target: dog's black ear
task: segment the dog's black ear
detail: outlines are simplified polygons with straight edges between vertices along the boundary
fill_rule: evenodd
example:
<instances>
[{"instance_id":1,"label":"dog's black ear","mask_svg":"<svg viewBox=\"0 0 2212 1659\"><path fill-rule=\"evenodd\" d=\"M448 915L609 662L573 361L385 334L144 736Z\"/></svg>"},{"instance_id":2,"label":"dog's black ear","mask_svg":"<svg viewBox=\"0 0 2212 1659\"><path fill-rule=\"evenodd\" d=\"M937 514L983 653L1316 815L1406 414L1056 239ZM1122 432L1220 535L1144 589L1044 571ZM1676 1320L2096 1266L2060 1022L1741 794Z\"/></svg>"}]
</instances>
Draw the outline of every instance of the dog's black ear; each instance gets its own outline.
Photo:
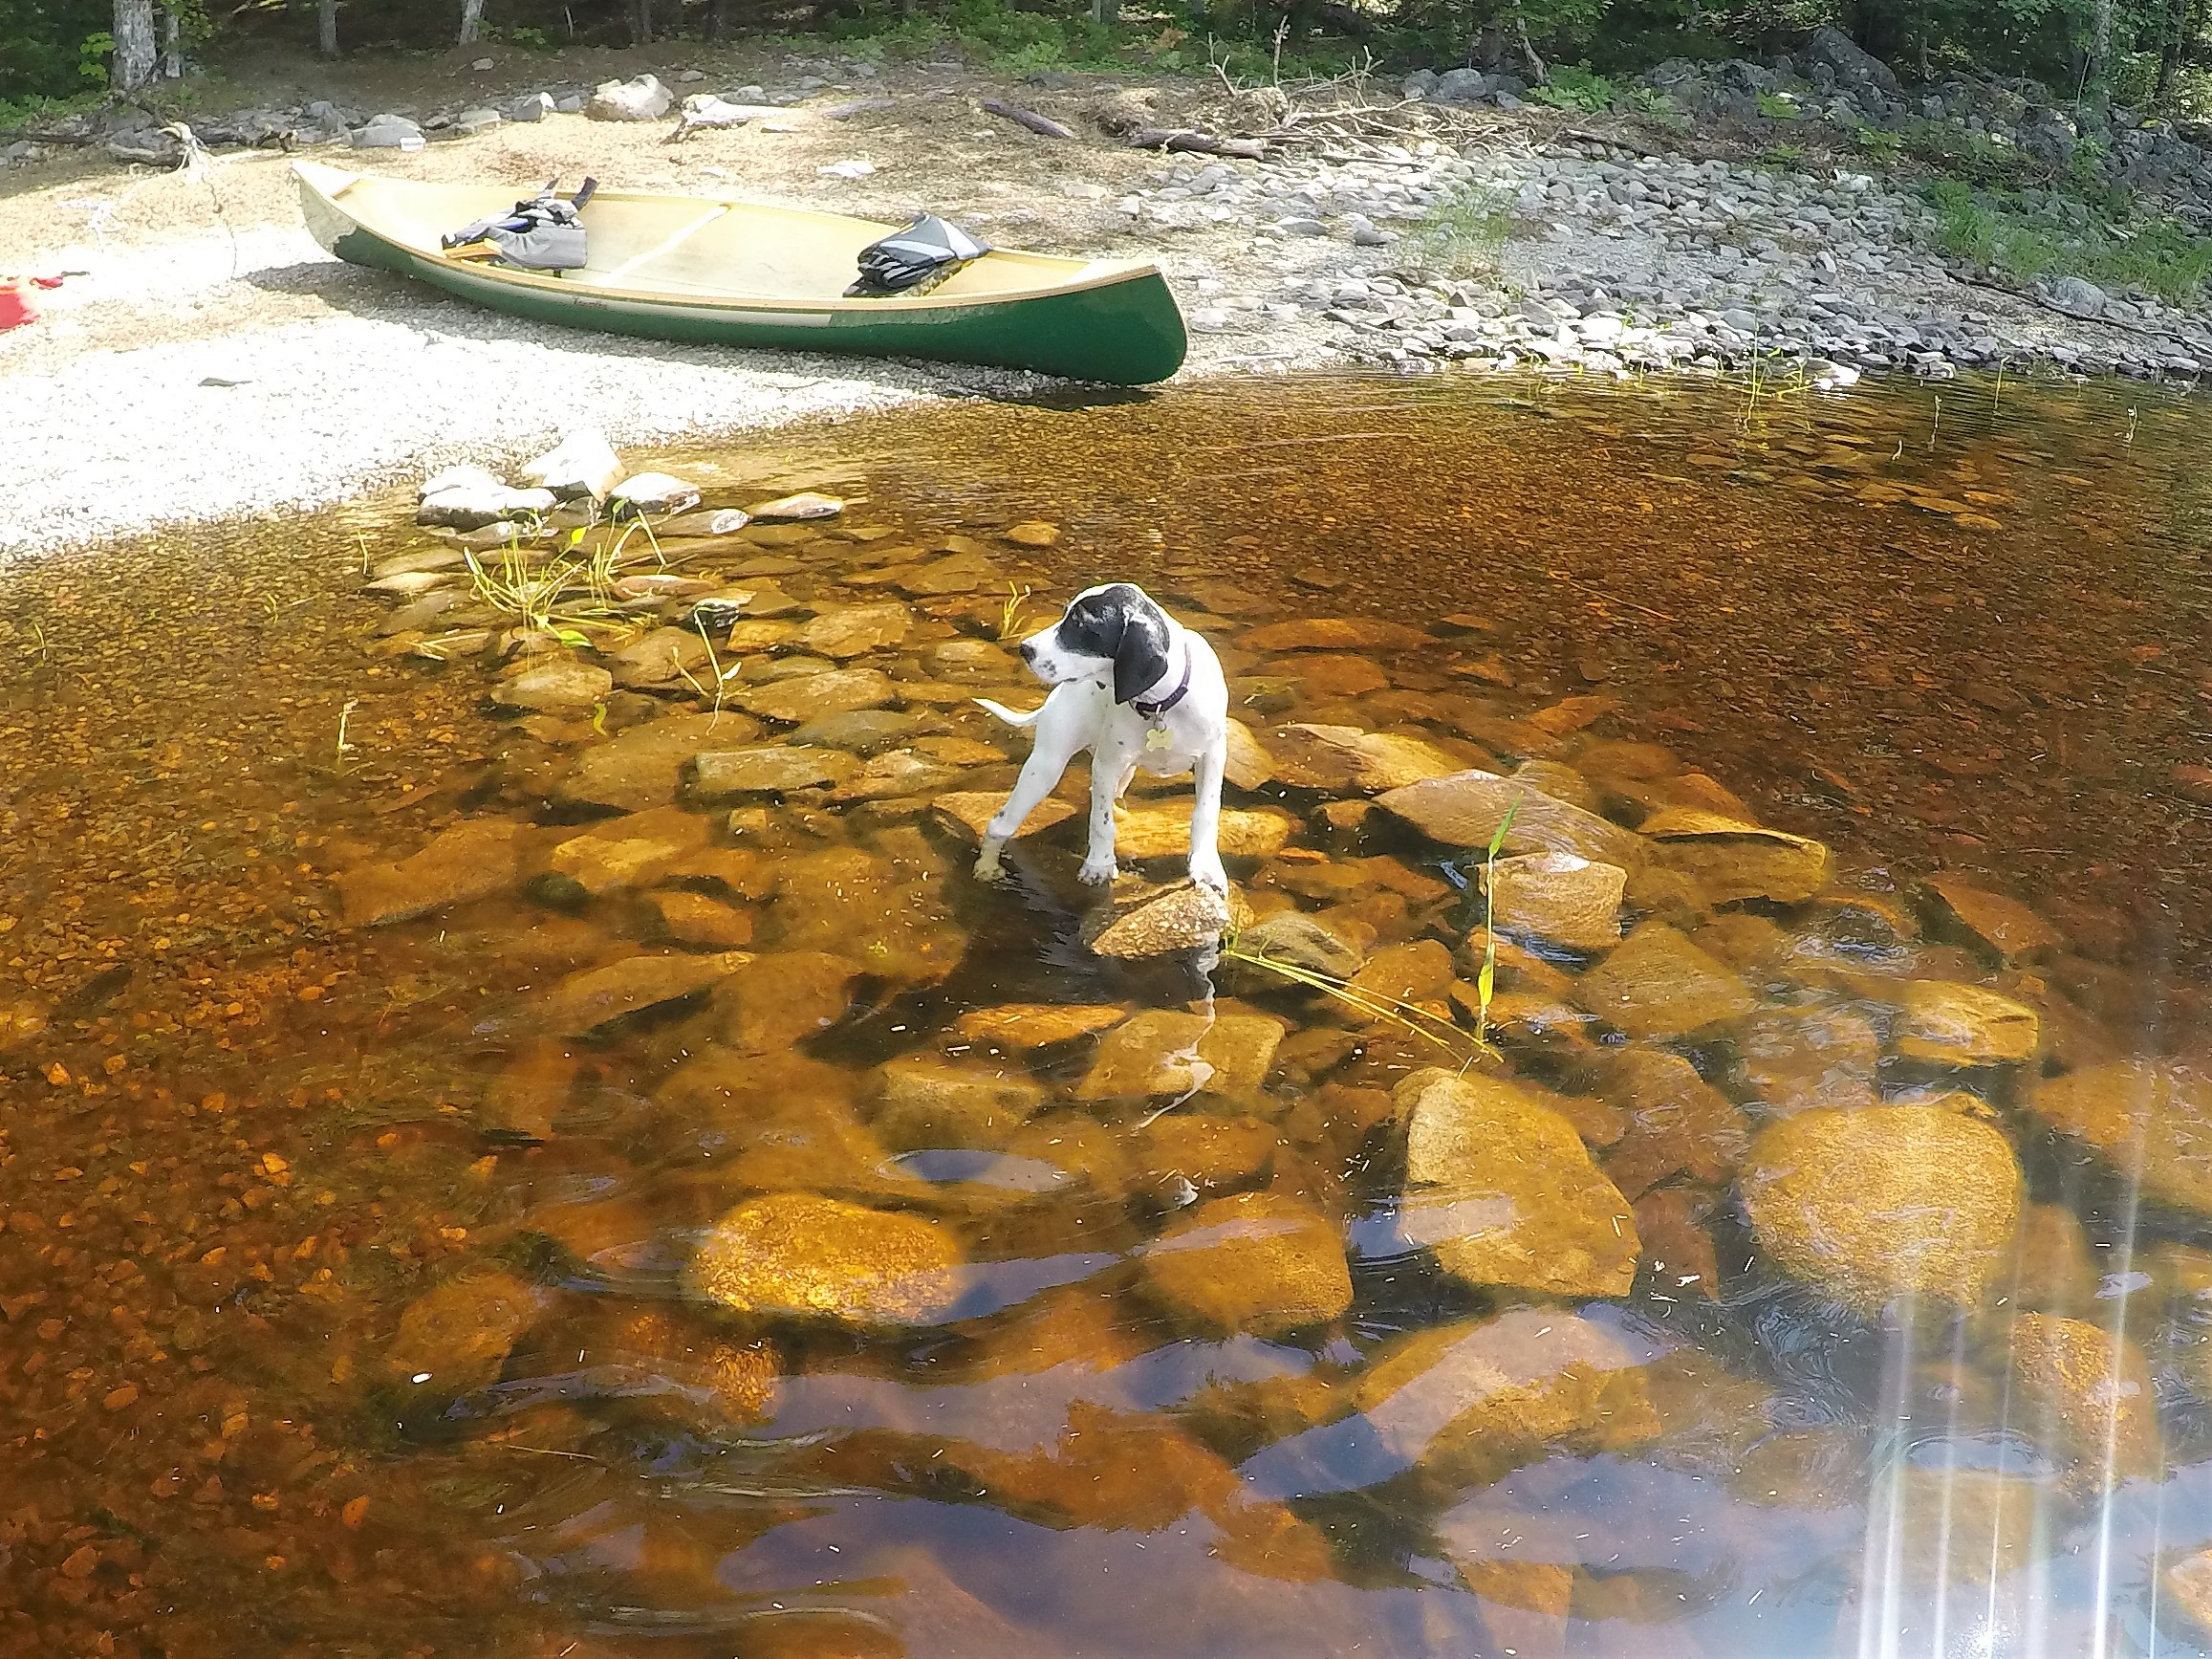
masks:
<instances>
[{"instance_id":1,"label":"dog's black ear","mask_svg":"<svg viewBox=\"0 0 2212 1659\"><path fill-rule=\"evenodd\" d=\"M1167 672L1169 638L1165 619L1155 603L1139 590L1129 586L1120 638L1115 653L1114 693L1117 704L1127 704L1160 680Z\"/></svg>"}]
</instances>

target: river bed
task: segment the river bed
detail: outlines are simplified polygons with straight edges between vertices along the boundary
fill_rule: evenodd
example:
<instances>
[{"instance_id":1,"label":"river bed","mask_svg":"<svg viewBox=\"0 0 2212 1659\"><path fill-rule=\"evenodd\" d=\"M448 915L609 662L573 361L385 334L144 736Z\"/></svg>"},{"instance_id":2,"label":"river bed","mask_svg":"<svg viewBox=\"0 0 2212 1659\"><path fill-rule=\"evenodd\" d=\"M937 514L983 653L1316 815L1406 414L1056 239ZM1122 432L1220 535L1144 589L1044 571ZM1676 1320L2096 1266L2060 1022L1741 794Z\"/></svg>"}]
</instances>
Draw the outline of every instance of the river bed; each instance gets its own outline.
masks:
<instances>
[{"instance_id":1,"label":"river bed","mask_svg":"<svg viewBox=\"0 0 2212 1659\"><path fill-rule=\"evenodd\" d=\"M632 564L631 629L582 626L617 684L528 696L473 644L498 625L397 494L314 517L150 538L0 575L0 1619L22 1652L614 1655L2204 1653L2212 1539L2212 1175L2203 1036L2212 728L2202 407L2154 388L1977 381L1854 391L1331 378L1058 404L963 404L639 457L739 508L797 489L842 499L835 516L669 540ZM1234 767L1229 869L1263 933L1312 968L1099 956L1072 820L1015 842L1008 886L974 881L970 797L1003 797L1025 746L968 699L1035 704L1003 641L1097 579L1138 580L1218 645L1257 759ZM1134 799L1124 865L1170 881L1182 783ZM1501 799L1517 807L1486 1007L1484 861ZM752 596L698 649L646 631L735 584Z\"/></svg>"}]
</instances>

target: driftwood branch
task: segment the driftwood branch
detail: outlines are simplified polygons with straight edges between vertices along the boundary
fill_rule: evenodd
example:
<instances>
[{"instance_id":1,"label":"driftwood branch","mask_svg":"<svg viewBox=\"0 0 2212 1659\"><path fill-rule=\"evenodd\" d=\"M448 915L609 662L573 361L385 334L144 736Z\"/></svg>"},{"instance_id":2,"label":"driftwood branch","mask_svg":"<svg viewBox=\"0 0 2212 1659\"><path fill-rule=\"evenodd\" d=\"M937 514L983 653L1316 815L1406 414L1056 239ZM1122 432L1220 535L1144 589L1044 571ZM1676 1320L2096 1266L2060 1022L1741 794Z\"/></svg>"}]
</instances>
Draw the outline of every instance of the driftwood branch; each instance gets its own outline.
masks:
<instances>
[{"instance_id":1,"label":"driftwood branch","mask_svg":"<svg viewBox=\"0 0 2212 1659\"><path fill-rule=\"evenodd\" d=\"M1121 134L1125 142L1134 147L1170 151L1185 151L1256 160L1264 158L1266 144L1259 139L1220 138L1193 130L1148 127L1138 127Z\"/></svg>"},{"instance_id":2,"label":"driftwood branch","mask_svg":"<svg viewBox=\"0 0 2212 1659\"><path fill-rule=\"evenodd\" d=\"M1011 104L996 98L986 98L980 100L980 107L987 113L1000 117L1041 136L1056 140L1074 140L1077 135L1066 125L1046 116Z\"/></svg>"}]
</instances>

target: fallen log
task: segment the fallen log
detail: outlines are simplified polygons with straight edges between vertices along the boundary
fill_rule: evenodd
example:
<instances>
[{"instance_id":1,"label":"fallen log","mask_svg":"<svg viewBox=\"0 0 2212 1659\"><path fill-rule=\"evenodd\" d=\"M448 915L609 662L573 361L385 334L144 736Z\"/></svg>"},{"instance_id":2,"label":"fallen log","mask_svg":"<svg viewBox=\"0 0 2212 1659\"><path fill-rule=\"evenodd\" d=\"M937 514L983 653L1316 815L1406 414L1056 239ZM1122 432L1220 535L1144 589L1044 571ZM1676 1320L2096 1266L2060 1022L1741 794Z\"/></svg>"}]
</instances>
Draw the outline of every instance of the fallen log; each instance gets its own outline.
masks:
<instances>
[{"instance_id":1,"label":"fallen log","mask_svg":"<svg viewBox=\"0 0 2212 1659\"><path fill-rule=\"evenodd\" d=\"M1058 140L1073 140L1076 136L1073 129L1050 118L993 98L986 98L980 100L982 110L1007 120L1043 137Z\"/></svg>"},{"instance_id":2,"label":"fallen log","mask_svg":"<svg viewBox=\"0 0 2212 1659\"><path fill-rule=\"evenodd\" d=\"M1124 141L1133 147L1171 151L1194 152L1254 160L1264 159L1265 142L1257 139L1220 138L1193 130L1146 127L1138 127L1123 133Z\"/></svg>"}]
</instances>

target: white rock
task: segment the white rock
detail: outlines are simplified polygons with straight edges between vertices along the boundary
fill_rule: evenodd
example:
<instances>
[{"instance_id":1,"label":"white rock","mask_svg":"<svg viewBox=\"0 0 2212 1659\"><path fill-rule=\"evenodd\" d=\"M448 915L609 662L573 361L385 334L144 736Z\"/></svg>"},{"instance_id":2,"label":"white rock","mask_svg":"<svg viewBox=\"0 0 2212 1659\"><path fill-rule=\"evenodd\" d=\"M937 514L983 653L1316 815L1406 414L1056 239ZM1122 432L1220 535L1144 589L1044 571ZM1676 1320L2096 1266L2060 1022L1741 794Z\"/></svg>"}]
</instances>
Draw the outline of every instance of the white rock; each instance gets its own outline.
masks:
<instances>
[{"instance_id":1,"label":"white rock","mask_svg":"<svg viewBox=\"0 0 2212 1659\"><path fill-rule=\"evenodd\" d=\"M587 114L594 120L633 121L656 120L667 114L674 104L673 95L654 75L643 74L628 81L611 80L599 84L595 90Z\"/></svg>"},{"instance_id":2,"label":"white rock","mask_svg":"<svg viewBox=\"0 0 2212 1659\"><path fill-rule=\"evenodd\" d=\"M646 471L625 479L614 490L613 494L618 503L640 513L655 514L680 513L697 505L701 494L696 487L663 473Z\"/></svg>"},{"instance_id":3,"label":"white rock","mask_svg":"<svg viewBox=\"0 0 2212 1659\"><path fill-rule=\"evenodd\" d=\"M425 496L418 508L416 522L428 526L445 526L465 531L474 530L520 515L548 513L557 504L552 491L540 489L514 490L494 480L490 485L466 484L453 486Z\"/></svg>"},{"instance_id":4,"label":"white rock","mask_svg":"<svg viewBox=\"0 0 2212 1659\"><path fill-rule=\"evenodd\" d=\"M817 168L817 176L831 177L852 181L871 176L877 169L874 164L861 160L845 160Z\"/></svg>"},{"instance_id":5,"label":"white rock","mask_svg":"<svg viewBox=\"0 0 2212 1659\"><path fill-rule=\"evenodd\" d=\"M622 465L603 433L596 429L583 429L565 435L555 447L526 465L518 474L526 484L548 490L562 500L589 494L596 500L603 500L622 478Z\"/></svg>"},{"instance_id":6,"label":"white rock","mask_svg":"<svg viewBox=\"0 0 2212 1659\"><path fill-rule=\"evenodd\" d=\"M683 99L683 120L686 127L728 128L743 125L759 112L749 106L730 102L711 94L694 94Z\"/></svg>"}]
</instances>

